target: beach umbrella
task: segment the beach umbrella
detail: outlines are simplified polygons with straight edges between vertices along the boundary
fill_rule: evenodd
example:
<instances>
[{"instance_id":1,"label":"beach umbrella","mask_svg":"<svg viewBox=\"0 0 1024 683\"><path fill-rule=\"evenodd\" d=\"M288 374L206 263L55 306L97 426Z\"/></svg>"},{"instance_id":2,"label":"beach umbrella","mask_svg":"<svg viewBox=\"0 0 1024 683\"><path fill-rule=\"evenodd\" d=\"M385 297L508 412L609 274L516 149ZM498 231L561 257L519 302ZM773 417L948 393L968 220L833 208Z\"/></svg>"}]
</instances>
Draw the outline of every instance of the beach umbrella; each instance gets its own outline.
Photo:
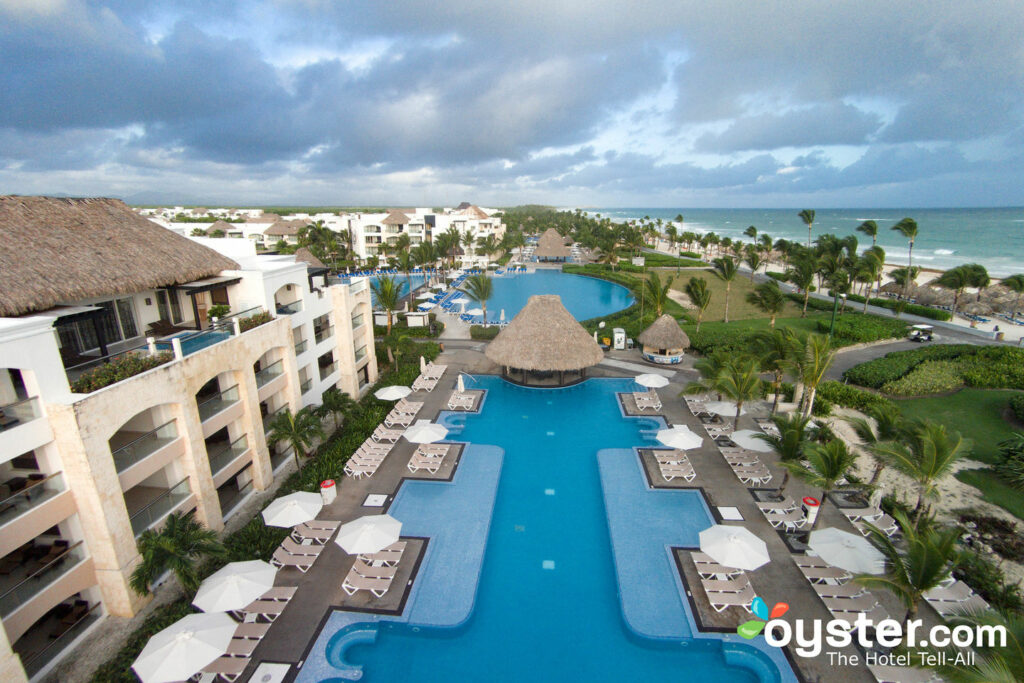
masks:
<instances>
[{"instance_id":1,"label":"beach umbrella","mask_svg":"<svg viewBox=\"0 0 1024 683\"><path fill-rule=\"evenodd\" d=\"M403 524L388 514L364 516L341 526L334 542L348 554L371 554L379 551L398 541Z\"/></svg>"},{"instance_id":2,"label":"beach umbrella","mask_svg":"<svg viewBox=\"0 0 1024 683\"><path fill-rule=\"evenodd\" d=\"M379 399L389 401L394 401L405 397L412 393L412 388L398 385L394 385L381 388L374 393L374 396Z\"/></svg>"},{"instance_id":3,"label":"beach umbrella","mask_svg":"<svg viewBox=\"0 0 1024 683\"><path fill-rule=\"evenodd\" d=\"M426 303L418 305L418 309L422 311L428 311L436 307L436 303Z\"/></svg>"},{"instance_id":4,"label":"beach umbrella","mask_svg":"<svg viewBox=\"0 0 1024 683\"><path fill-rule=\"evenodd\" d=\"M752 451L761 452L769 452L773 450L769 444L759 438L755 438L757 434L762 434L762 432L746 429L748 430L739 430L732 433L729 437L732 441L742 448Z\"/></svg>"},{"instance_id":5,"label":"beach umbrella","mask_svg":"<svg viewBox=\"0 0 1024 683\"><path fill-rule=\"evenodd\" d=\"M433 298L434 294L427 292L420 294L417 298L417 300L425 301Z\"/></svg>"},{"instance_id":6,"label":"beach umbrella","mask_svg":"<svg viewBox=\"0 0 1024 683\"><path fill-rule=\"evenodd\" d=\"M703 439L700 435L696 434L684 425L678 425L671 428L661 430L657 432L656 437L659 442L672 448L676 448L682 450L691 450L699 447L703 444Z\"/></svg>"},{"instance_id":7,"label":"beach umbrella","mask_svg":"<svg viewBox=\"0 0 1024 683\"><path fill-rule=\"evenodd\" d=\"M424 357L425 356L420 355L420 372L423 373L427 368L427 363Z\"/></svg>"},{"instance_id":8,"label":"beach umbrella","mask_svg":"<svg viewBox=\"0 0 1024 683\"><path fill-rule=\"evenodd\" d=\"M770 561L766 543L744 527L718 524L699 532L700 550L721 565L746 570L754 570Z\"/></svg>"},{"instance_id":9,"label":"beach umbrella","mask_svg":"<svg viewBox=\"0 0 1024 683\"><path fill-rule=\"evenodd\" d=\"M457 390L460 394L465 392L465 386L463 376L460 372L457 379Z\"/></svg>"},{"instance_id":10,"label":"beach umbrella","mask_svg":"<svg viewBox=\"0 0 1024 683\"><path fill-rule=\"evenodd\" d=\"M319 493L305 492L297 492L282 497L275 500L262 511L262 515L267 526L286 527L292 527L298 524L314 519L321 509L323 505L322 499Z\"/></svg>"},{"instance_id":11,"label":"beach umbrella","mask_svg":"<svg viewBox=\"0 0 1024 683\"><path fill-rule=\"evenodd\" d=\"M264 561L258 560L229 563L203 581L191 603L205 612L220 612L241 609L258 599L273 587L277 568Z\"/></svg>"},{"instance_id":12,"label":"beach umbrella","mask_svg":"<svg viewBox=\"0 0 1024 683\"><path fill-rule=\"evenodd\" d=\"M723 416L734 417L737 415L737 407L735 403L724 401L712 401L705 403L705 411ZM746 409L741 409L739 413L741 415L746 414Z\"/></svg>"},{"instance_id":13,"label":"beach umbrella","mask_svg":"<svg viewBox=\"0 0 1024 683\"><path fill-rule=\"evenodd\" d=\"M669 381L667 378L661 375L650 373L646 373L637 376L633 379L636 383L644 387L651 388L660 388L668 385Z\"/></svg>"},{"instance_id":14,"label":"beach umbrella","mask_svg":"<svg viewBox=\"0 0 1024 683\"><path fill-rule=\"evenodd\" d=\"M980 302L974 302L963 306L961 310L965 313L972 315L990 315L993 311L992 306L986 303Z\"/></svg>"},{"instance_id":15,"label":"beach umbrella","mask_svg":"<svg viewBox=\"0 0 1024 683\"><path fill-rule=\"evenodd\" d=\"M473 308L467 311L466 310L466 314L474 316L481 315L483 314L483 310L479 308Z\"/></svg>"},{"instance_id":16,"label":"beach umbrella","mask_svg":"<svg viewBox=\"0 0 1024 683\"><path fill-rule=\"evenodd\" d=\"M447 287L448 286L443 283L439 283L432 286L433 289L443 290L447 288Z\"/></svg>"},{"instance_id":17,"label":"beach umbrella","mask_svg":"<svg viewBox=\"0 0 1024 683\"><path fill-rule=\"evenodd\" d=\"M499 320L504 322L506 318L504 309L501 309L500 312Z\"/></svg>"},{"instance_id":18,"label":"beach umbrella","mask_svg":"<svg viewBox=\"0 0 1024 683\"><path fill-rule=\"evenodd\" d=\"M444 426L426 421L417 423L406 429L403 435L407 440L413 443L423 444L434 443L443 439L448 435L448 431Z\"/></svg>"},{"instance_id":19,"label":"beach umbrella","mask_svg":"<svg viewBox=\"0 0 1024 683\"><path fill-rule=\"evenodd\" d=\"M225 654L238 625L233 619L224 612L189 614L151 637L131 666L143 683L167 683L186 680L217 659Z\"/></svg>"},{"instance_id":20,"label":"beach umbrella","mask_svg":"<svg viewBox=\"0 0 1024 683\"><path fill-rule=\"evenodd\" d=\"M824 561L836 567L857 573L879 574L884 571L884 555L863 537L831 527L813 531L810 535L808 547Z\"/></svg>"}]
</instances>

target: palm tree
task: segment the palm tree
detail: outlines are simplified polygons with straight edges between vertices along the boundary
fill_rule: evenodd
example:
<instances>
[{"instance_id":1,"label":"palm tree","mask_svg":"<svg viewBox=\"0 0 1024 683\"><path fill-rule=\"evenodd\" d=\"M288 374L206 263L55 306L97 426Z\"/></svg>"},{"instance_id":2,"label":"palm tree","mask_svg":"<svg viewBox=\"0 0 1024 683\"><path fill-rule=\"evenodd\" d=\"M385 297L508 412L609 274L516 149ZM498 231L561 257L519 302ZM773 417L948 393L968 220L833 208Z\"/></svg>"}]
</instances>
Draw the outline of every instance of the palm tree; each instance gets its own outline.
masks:
<instances>
[{"instance_id":1,"label":"palm tree","mask_svg":"<svg viewBox=\"0 0 1024 683\"><path fill-rule=\"evenodd\" d=\"M316 414L311 407L306 407L293 414L290 410L284 410L274 417L271 423L267 441L269 445L273 446L279 443L287 443L292 447L296 465L300 463L300 455L306 458L314 440L318 438L323 439L325 435L320 418Z\"/></svg>"},{"instance_id":2,"label":"palm tree","mask_svg":"<svg viewBox=\"0 0 1024 683\"><path fill-rule=\"evenodd\" d=\"M483 311L483 321L486 326L487 318L487 300L491 298L493 294L493 281L485 274L472 275L464 281L462 291L472 300L480 304Z\"/></svg>"},{"instance_id":3,"label":"palm tree","mask_svg":"<svg viewBox=\"0 0 1024 683\"><path fill-rule=\"evenodd\" d=\"M957 615L947 619L951 626L966 625L976 632L980 629L1005 629L1007 637L1005 646L983 647L976 642L973 647L977 654L976 660L970 664L957 662L951 657L946 659L946 663L933 667L946 683L1018 683L1024 680L1024 614L989 610L984 612Z\"/></svg>"},{"instance_id":4,"label":"palm tree","mask_svg":"<svg viewBox=\"0 0 1024 683\"><path fill-rule=\"evenodd\" d=\"M959 301L965 288L971 285L971 275L965 266L958 266L944 272L935 280L935 284L943 288L953 291L954 295L954 299L952 307L952 313L955 317L957 310Z\"/></svg>"},{"instance_id":5,"label":"palm tree","mask_svg":"<svg viewBox=\"0 0 1024 683\"><path fill-rule=\"evenodd\" d=\"M388 317L387 328L386 334L390 335L393 323L393 313L398 309L401 296L401 290L396 278L389 276L381 276L374 282L371 285L377 305L385 309Z\"/></svg>"},{"instance_id":6,"label":"palm tree","mask_svg":"<svg viewBox=\"0 0 1024 683\"><path fill-rule=\"evenodd\" d=\"M770 316L770 327L774 329L777 315L785 308L786 299L776 280L770 280L756 286L754 290L747 293L747 302L757 307Z\"/></svg>"},{"instance_id":7,"label":"palm tree","mask_svg":"<svg viewBox=\"0 0 1024 683\"><path fill-rule=\"evenodd\" d=\"M744 261L751 269L750 278L752 282L756 273L756 272L765 262L762 252L754 245L746 245L744 249Z\"/></svg>"},{"instance_id":8,"label":"palm tree","mask_svg":"<svg viewBox=\"0 0 1024 683\"><path fill-rule=\"evenodd\" d=\"M904 433L905 421L902 413L899 408L891 404L886 405L872 405L863 412L873 419L873 423L862 417L849 417L841 418L850 424L862 444L875 460L875 468L868 484L871 488L875 486L888 463L881 458L877 457L873 449L880 444L900 439Z\"/></svg>"},{"instance_id":9,"label":"palm tree","mask_svg":"<svg viewBox=\"0 0 1024 683\"><path fill-rule=\"evenodd\" d=\"M802 413L805 417L810 417L812 413L817 387L823 380L835 357L836 350L832 348L829 338L819 334L811 333L804 339L803 347L798 354L796 362L799 369L799 374L804 387L802 399L804 406Z\"/></svg>"},{"instance_id":10,"label":"palm tree","mask_svg":"<svg viewBox=\"0 0 1024 683\"><path fill-rule=\"evenodd\" d=\"M744 230L743 234L749 237L756 242L757 238L758 230L755 226L751 225Z\"/></svg>"},{"instance_id":11,"label":"palm tree","mask_svg":"<svg viewBox=\"0 0 1024 683\"><path fill-rule=\"evenodd\" d=\"M606 240L600 244L599 248L600 252L597 261L599 263L611 266L614 273L615 265L619 261L615 248L614 240Z\"/></svg>"},{"instance_id":12,"label":"palm tree","mask_svg":"<svg viewBox=\"0 0 1024 683\"><path fill-rule=\"evenodd\" d=\"M810 255L806 255L794 261L786 272L786 278L799 289L803 291L803 303L801 317L806 317L810 291L813 285L816 272L816 262Z\"/></svg>"},{"instance_id":13,"label":"palm tree","mask_svg":"<svg viewBox=\"0 0 1024 683\"><path fill-rule=\"evenodd\" d=\"M918 234L918 226L915 220L909 217L905 217L893 226L891 230L899 232L904 237L908 239L908 271L911 275L904 284L904 299L908 294L909 288L914 279L913 274L912 253L915 241Z\"/></svg>"},{"instance_id":14,"label":"palm tree","mask_svg":"<svg viewBox=\"0 0 1024 683\"><path fill-rule=\"evenodd\" d=\"M809 485L821 489L821 504L824 505L828 493L842 487L840 482L844 480L848 472L855 462L856 456L850 452L844 443L836 438L825 444L807 443L803 449L803 455L807 464L801 461L784 461L779 463L792 474ZM821 517L820 511L811 527L812 531Z\"/></svg>"},{"instance_id":15,"label":"palm tree","mask_svg":"<svg viewBox=\"0 0 1024 683\"><path fill-rule=\"evenodd\" d=\"M976 301L980 301L982 292L991 284L991 279L986 269L982 264L967 264L962 267L966 270L969 286L977 288L977 296Z\"/></svg>"},{"instance_id":16,"label":"palm tree","mask_svg":"<svg viewBox=\"0 0 1024 683\"><path fill-rule=\"evenodd\" d=\"M411 281L411 272L416 264L416 259L409 249L406 249L398 252L396 261L398 269L406 275L407 291L411 303L412 297L413 289Z\"/></svg>"},{"instance_id":17,"label":"palm tree","mask_svg":"<svg viewBox=\"0 0 1024 683\"><path fill-rule=\"evenodd\" d=\"M148 595L151 584L166 571L171 571L186 592L190 594L197 590L201 581L198 570L199 560L205 556L223 557L227 554L216 533L195 520L193 510L184 514L176 512L170 514L159 531L148 529L142 533L137 542L141 560L131 574L130 587L140 595Z\"/></svg>"},{"instance_id":18,"label":"palm tree","mask_svg":"<svg viewBox=\"0 0 1024 683\"><path fill-rule=\"evenodd\" d=\"M772 416L777 412L782 382L786 373L795 367L794 361L799 348L799 341L790 328L782 330L777 329L756 331L749 339L749 349L754 356L759 359L762 368L772 373L773 379L771 383L774 393L774 398L771 410Z\"/></svg>"},{"instance_id":19,"label":"palm tree","mask_svg":"<svg viewBox=\"0 0 1024 683\"><path fill-rule=\"evenodd\" d=\"M878 226L875 220L866 220L855 229L855 230L872 238L872 246L877 245Z\"/></svg>"},{"instance_id":20,"label":"palm tree","mask_svg":"<svg viewBox=\"0 0 1024 683\"><path fill-rule=\"evenodd\" d=\"M795 462L803 459L803 449L810 442L808 427L811 420L796 413L790 413L783 415L775 415L771 418L779 432L779 436L760 433L753 435L757 438L769 444L774 452L779 456L780 462ZM780 498L785 489L790 477L790 473L787 468L777 492Z\"/></svg>"},{"instance_id":21,"label":"palm tree","mask_svg":"<svg viewBox=\"0 0 1024 683\"><path fill-rule=\"evenodd\" d=\"M697 310L696 333L699 333L704 314L711 301L711 293L708 289L706 279L695 277L691 277L685 287L685 292L688 297Z\"/></svg>"},{"instance_id":22,"label":"palm tree","mask_svg":"<svg viewBox=\"0 0 1024 683\"><path fill-rule=\"evenodd\" d=\"M663 286L657 272L652 270L649 275L648 279L644 280L643 284L646 296L655 310L656 316L660 317L665 307L670 300L668 293L674 278L670 276Z\"/></svg>"},{"instance_id":23,"label":"palm tree","mask_svg":"<svg viewBox=\"0 0 1024 683\"><path fill-rule=\"evenodd\" d=\"M911 524L903 510L894 510L892 514L899 524L903 532L905 550L900 550L886 533L868 522L867 526L870 537L886 558L886 572L881 575L858 575L853 580L857 583L868 588L882 588L889 591L899 599L907 609L902 623L906 624L915 617L921 600L924 594L940 585L950 576L960 556L957 543L962 531L956 526L940 527L929 523L921 528ZM994 679L982 678L987 682Z\"/></svg>"},{"instance_id":24,"label":"palm tree","mask_svg":"<svg viewBox=\"0 0 1024 683\"><path fill-rule=\"evenodd\" d=\"M812 230L815 217L815 211L806 209L799 212L798 216L807 227L808 229L808 235L807 248L810 248L811 244Z\"/></svg>"},{"instance_id":25,"label":"palm tree","mask_svg":"<svg viewBox=\"0 0 1024 683\"><path fill-rule=\"evenodd\" d=\"M761 370L756 359L751 358L733 357L724 364L715 381L715 386L720 393L736 405L736 414L734 418L733 430L738 429L739 414L745 402L760 398L763 391L763 385L759 375Z\"/></svg>"},{"instance_id":26,"label":"palm tree","mask_svg":"<svg viewBox=\"0 0 1024 683\"><path fill-rule=\"evenodd\" d=\"M724 318L724 322L728 323L731 284L738 272L735 261L730 257L721 257L714 260L713 264L714 270L712 271L715 276L726 284Z\"/></svg>"},{"instance_id":27,"label":"palm tree","mask_svg":"<svg viewBox=\"0 0 1024 683\"><path fill-rule=\"evenodd\" d=\"M715 393L720 400L722 393L718 383L719 378L725 366L730 360L726 352L716 351L694 362L694 369L700 375L698 380L688 383L684 388L680 395L691 395L709 393Z\"/></svg>"},{"instance_id":28,"label":"palm tree","mask_svg":"<svg viewBox=\"0 0 1024 683\"><path fill-rule=\"evenodd\" d=\"M915 526L919 523L926 510L926 500L936 500L939 496L938 482L952 472L954 464L969 452L970 447L956 430L949 430L942 424L925 420L912 423L907 427L902 440L880 443L872 449L877 457L912 480L917 487L918 497L914 513Z\"/></svg>"},{"instance_id":29,"label":"palm tree","mask_svg":"<svg viewBox=\"0 0 1024 683\"><path fill-rule=\"evenodd\" d=\"M1017 294L1013 317L1016 318L1020 310L1021 304L1021 299L1024 294L1024 274L1016 274L1001 280L1001 284Z\"/></svg>"},{"instance_id":30,"label":"palm tree","mask_svg":"<svg viewBox=\"0 0 1024 683\"><path fill-rule=\"evenodd\" d=\"M321 406L325 413L331 414L335 432L340 427L339 418L344 416L356 405L356 401L352 397L335 387L332 387L323 392L321 399L322 401Z\"/></svg>"}]
</instances>

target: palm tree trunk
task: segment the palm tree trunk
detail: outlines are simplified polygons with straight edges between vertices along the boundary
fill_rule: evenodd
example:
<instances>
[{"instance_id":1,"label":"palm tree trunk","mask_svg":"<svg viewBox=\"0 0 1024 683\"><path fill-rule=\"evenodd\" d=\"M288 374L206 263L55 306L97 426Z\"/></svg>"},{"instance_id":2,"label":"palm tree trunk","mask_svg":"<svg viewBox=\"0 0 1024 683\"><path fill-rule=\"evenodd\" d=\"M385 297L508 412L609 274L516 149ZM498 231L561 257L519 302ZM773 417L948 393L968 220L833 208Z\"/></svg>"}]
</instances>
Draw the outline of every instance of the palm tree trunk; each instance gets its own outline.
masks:
<instances>
[{"instance_id":1,"label":"palm tree trunk","mask_svg":"<svg viewBox=\"0 0 1024 683\"><path fill-rule=\"evenodd\" d=\"M877 463L874 470L872 477L869 482L869 486L875 486L877 482L880 477L883 470L885 469L886 465L882 463Z\"/></svg>"},{"instance_id":2,"label":"palm tree trunk","mask_svg":"<svg viewBox=\"0 0 1024 683\"><path fill-rule=\"evenodd\" d=\"M790 478L790 474L788 469L783 472L783 479L781 484L777 490L778 495L781 498Z\"/></svg>"},{"instance_id":3,"label":"palm tree trunk","mask_svg":"<svg viewBox=\"0 0 1024 683\"><path fill-rule=\"evenodd\" d=\"M904 288L904 298L909 297L910 286L914 279L912 276L912 262L913 240L911 240L909 244L908 253L908 268Z\"/></svg>"},{"instance_id":4,"label":"palm tree trunk","mask_svg":"<svg viewBox=\"0 0 1024 683\"><path fill-rule=\"evenodd\" d=\"M736 414L734 418L734 422L733 427L734 433L738 429L738 425L740 414L742 408L743 402L739 400L736 404Z\"/></svg>"},{"instance_id":5,"label":"palm tree trunk","mask_svg":"<svg viewBox=\"0 0 1024 683\"><path fill-rule=\"evenodd\" d=\"M802 415L809 418L811 416L816 392L816 387L805 388L805 394L806 404Z\"/></svg>"},{"instance_id":6,"label":"palm tree trunk","mask_svg":"<svg viewBox=\"0 0 1024 683\"><path fill-rule=\"evenodd\" d=\"M807 287L804 292L804 296L801 317L804 318L806 317L810 291L809 293L809 287Z\"/></svg>"},{"instance_id":7,"label":"palm tree trunk","mask_svg":"<svg viewBox=\"0 0 1024 683\"><path fill-rule=\"evenodd\" d=\"M866 315L867 311L870 297L869 296L869 292L866 284L865 287L864 299L865 298L863 311Z\"/></svg>"},{"instance_id":8,"label":"palm tree trunk","mask_svg":"<svg viewBox=\"0 0 1024 683\"><path fill-rule=\"evenodd\" d=\"M731 282L727 282L725 303L724 322L727 323L730 321L728 316L729 312L730 294L731 286Z\"/></svg>"},{"instance_id":9,"label":"palm tree trunk","mask_svg":"<svg viewBox=\"0 0 1024 683\"><path fill-rule=\"evenodd\" d=\"M774 415L777 411L780 398L780 394L782 379L781 374L777 373L775 374L774 391L774 399L770 414Z\"/></svg>"},{"instance_id":10,"label":"palm tree trunk","mask_svg":"<svg viewBox=\"0 0 1024 683\"><path fill-rule=\"evenodd\" d=\"M770 328L773 329L775 328L776 316L777 314L773 313L771 316L770 321Z\"/></svg>"}]
</instances>

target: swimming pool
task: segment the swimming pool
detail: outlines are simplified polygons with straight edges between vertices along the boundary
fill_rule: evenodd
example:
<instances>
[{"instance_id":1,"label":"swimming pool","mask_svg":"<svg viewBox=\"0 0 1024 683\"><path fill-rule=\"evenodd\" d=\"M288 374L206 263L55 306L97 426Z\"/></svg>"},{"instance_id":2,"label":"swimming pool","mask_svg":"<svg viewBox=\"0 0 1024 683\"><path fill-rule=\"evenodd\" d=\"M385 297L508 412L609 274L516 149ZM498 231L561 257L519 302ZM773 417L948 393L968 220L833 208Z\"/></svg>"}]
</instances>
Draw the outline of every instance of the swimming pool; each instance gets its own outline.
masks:
<instances>
[{"instance_id":1,"label":"swimming pool","mask_svg":"<svg viewBox=\"0 0 1024 683\"><path fill-rule=\"evenodd\" d=\"M207 330L202 332L194 331L187 331L174 334L164 340L156 341L157 350L170 351L173 347L170 339L177 338L181 340L182 353L186 356L231 337L231 333L223 330Z\"/></svg>"},{"instance_id":2,"label":"swimming pool","mask_svg":"<svg viewBox=\"0 0 1024 683\"><path fill-rule=\"evenodd\" d=\"M409 292L409 282L411 281L413 291L422 286L425 280L425 276L420 274L411 274L408 279L403 272L392 276L397 280L400 288L400 296L406 296ZM376 297L371 287L379 281L379 276L370 276L366 278L369 282L372 304L376 306ZM345 279L344 282L348 283L351 279Z\"/></svg>"},{"instance_id":3,"label":"swimming pool","mask_svg":"<svg viewBox=\"0 0 1024 683\"><path fill-rule=\"evenodd\" d=\"M539 269L533 273L498 276L493 278L493 294L487 305L489 321L499 321L500 311L504 309L507 321L512 319L526 304L530 296L541 294L556 294L560 296L563 304L577 320L585 320L610 314L626 308L633 304L634 300L628 289L612 282L589 277L565 273L551 269ZM467 310L477 304L467 304Z\"/></svg>"},{"instance_id":4,"label":"swimming pool","mask_svg":"<svg viewBox=\"0 0 1024 683\"><path fill-rule=\"evenodd\" d=\"M781 677L777 665L746 644L693 636L676 586L656 600L675 603L674 623L664 625L676 638L641 638L624 622L609 533L597 455L636 458L630 447L654 444L653 434L663 422L654 418L623 418L614 394L635 389L631 380L591 380L572 387L552 390L517 387L493 376L478 376L467 382L470 389L488 389L481 414L442 414L442 421L451 428L451 440L502 446L504 453L480 582L470 619L456 629L425 628L430 607L443 612L450 597L430 586L413 595L402 618L376 618L374 644L353 644L343 652L329 644L344 632L322 632L298 681L337 681L345 663L362 665L366 681L450 681L675 680L682 676L734 682L792 680L792 674ZM713 523L709 511L697 491L675 491L673 528L695 546L699 531ZM414 514L401 492L390 510L398 519ZM455 478L480 464L468 450ZM453 484L416 482L415 486L447 493ZM317 669L314 652L325 652L329 665ZM422 499L419 514L431 515L430 498ZM458 574L458 566L444 566L449 574ZM657 613L658 604L640 605ZM423 564L438 560L429 553ZM745 666L731 664L748 657Z\"/></svg>"}]
</instances>

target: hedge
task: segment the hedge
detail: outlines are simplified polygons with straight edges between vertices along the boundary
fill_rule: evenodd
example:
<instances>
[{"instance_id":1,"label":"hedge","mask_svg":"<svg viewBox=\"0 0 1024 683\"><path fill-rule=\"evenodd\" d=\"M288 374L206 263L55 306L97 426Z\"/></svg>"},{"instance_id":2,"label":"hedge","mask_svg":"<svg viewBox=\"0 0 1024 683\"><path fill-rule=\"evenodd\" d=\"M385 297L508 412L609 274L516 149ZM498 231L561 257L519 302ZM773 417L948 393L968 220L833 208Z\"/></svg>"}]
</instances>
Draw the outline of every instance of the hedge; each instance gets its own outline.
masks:
<instances>
[{"instance_id":1,"label":"hedge","mask_svg":"<svg viewBox=\"0 0 1024 683\"><path fill-rule=\"evenodd\" d=\"M974 351L979 348L971 345L943 345L939 344L906 351L891 352L882 357L858 365L845 371L842 377L851 383L870 388L879 389L886 383L900 379L920 364L929 360L944 360L957 358L966 353Z\"/></svg>"},{"instance_id":2,"label":"hedge","mask_svg":"<svg viewBox=\"0 0 1024 683\"><path fill-rule=\"evenodd\" d=\"M952 390L964 385L978 388L1001 389L1024 389L1024 349L1003 346L937 345L908 351L894 352L848 369L844 374L844 378L855 384L902 395L917 395ZM939 361L954 361L946 364Z\"/></svg>"},{"instance_id":3,"label":"hedge","mask_svg":"<svg viewBox=\"0 0 1024 683\"><path fill-rule=\"evenodd\" d=\"M152 356L143 354L127 353L107 363L102 364L85 372L71 384L71 390L75 393L89 393L149 370L171 361L174 357L171 352L160 352Z\"/></svg>"},{"instance_id":4,"label":"hedge","mask_svg":"<svg viewBox=\"0 0 1024 683\"><path fill-rule=\"evenodd\" d=\"M868 315L858 313L852 316L848 314L836 317L833 334L833 338L853 343L866 343L891 338L903 337L906 332L906 324L900 321L868 314ZM818 320L817 325L818 331L823 334L828 334L831 326L831 320Z\"/></svg>"},{"instance_id":5,"label":"hedge","mask_svg":"<svg viewBox=\"0 0 1024 683\"><path fill-rule=\"evenodd\" d=\"M869 300L869 305L880 307L895 311L902 302L903 306L903 312L905 313L940 321L948 321L952 319L952 314L947 311L895 299L883 298L873 298ZM864 296L853 294L848 294L847 301L863 304L865 300Z\"/></svg>"},{"instance_id":6,"label":"hedge","mask_svg":"<svg viewBox=\"0 0 1024 683\"><path fill-rule=\"evenodd\" d=\"M939 393L955 390L964 387L964 380L962 376L963 362L959 360L936 360L922 363L900 379L888 382L882 386L882 391L887 394L899 396L918 396Z\"/></svg>"},{"instance_id":7,"label":"hedge","mask_svg":"<svg viewBox=\"0 0 1024 683\"><path fill-rule=\"evenodd\" d=\"M891 400L869 391L833 380L820 382L817 391L817 396L824 399L833 404L863 412L870 408L875 407L894 410L896 406Z\"/></svg>"},{"instance_id":8,"label":"hedge","mask_svg":"<svg viewBox=\"0 0 1024 683\"><path fill-rule=\"evenodd\" d=\"M787 276L784 272L774 271L766 271L765 274L768 277L781 282L788 282Z\"/></svg>"},{"instance_id":9,"label":"hedge","mask_svg":"<svg viewBox=\"0 0 1024 683\"><path fill-rule=\"evenodd\" d=\"M1013 414L1017 420L1024 422L1024 395L1020 395L1012 398L1009 402L1009 406Z\"/></svg>"},{"instance_id":10,"label":"hedge","mask_svg":"<svg viewBox=\"0 0 1024 683\"><path fill-rule=\"evenodd\" d=\"M502 329L498 326L492 326L472 325L470 328L470 338L477 340L493 340Z\"/></svg>"}]
</instances>

